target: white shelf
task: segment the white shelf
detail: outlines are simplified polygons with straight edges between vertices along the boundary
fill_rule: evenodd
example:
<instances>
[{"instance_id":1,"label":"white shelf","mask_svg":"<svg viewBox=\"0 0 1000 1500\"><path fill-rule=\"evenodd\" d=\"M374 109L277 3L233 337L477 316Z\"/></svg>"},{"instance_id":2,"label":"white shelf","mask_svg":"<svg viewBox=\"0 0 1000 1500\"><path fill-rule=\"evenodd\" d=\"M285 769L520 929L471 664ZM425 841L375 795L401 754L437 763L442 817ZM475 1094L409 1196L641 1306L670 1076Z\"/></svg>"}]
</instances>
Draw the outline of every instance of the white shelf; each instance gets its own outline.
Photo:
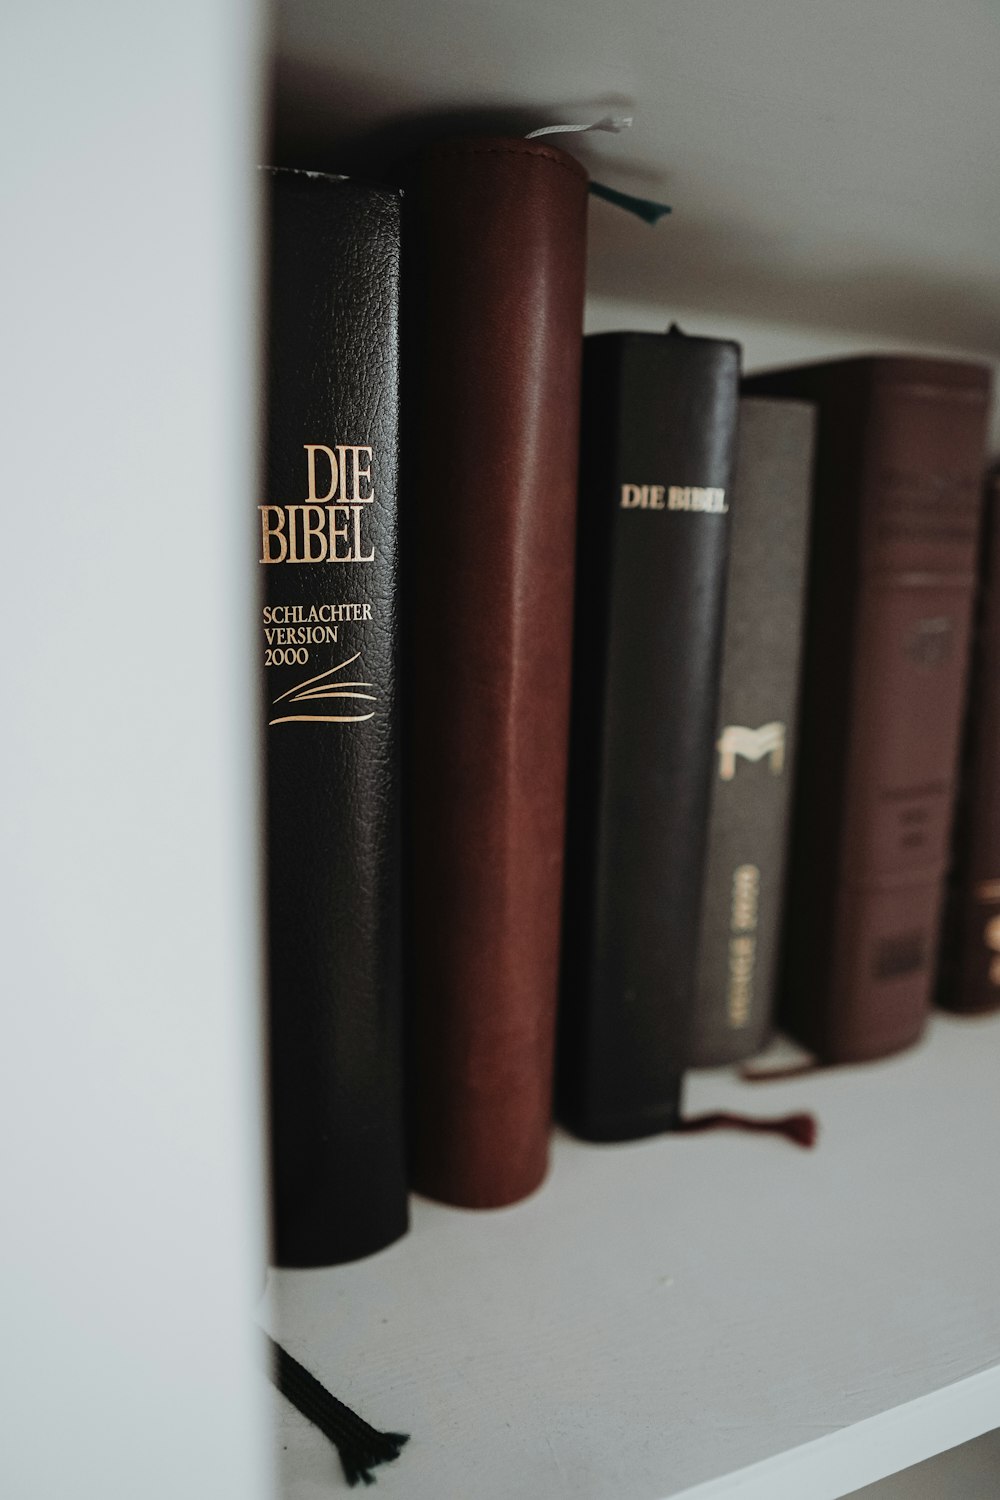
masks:
<instances>
[{"instance_id":1,"label":"white shelf","mask_svg":"<svg viewBox=\"0 0 1000 1500\"><path fill-rule=\"evenodd\" d=\"M4 981L10 996L3 1085L4 1281L10 1287L0 1493L15 1500L262 1496L264 1429L247 1312L261 1237L256 1096L252 681L243 525L253 486L253 162L259 158L261 27L257 0L185 0L171 6L36 4L8 7L1 60L8 155L4 352L7 356L6 577ZM681 1139L601 1152L559 1140L552 1180L531 1203L480 1217L417 1202L411 1237L358 1267L273 1277L274 1312L292 1349L376 1422L413 1431L403 1461L380 1472L381 1494L438 1500L662 1496L704 1483L749 1496L753 1463L768 1465L761 1497L778 1500L778 1470L810 1500L827 1493L810 1464L859 1482L996 1421L997 1315L993 1301L998 1027L939 1022L929 1048L884 1067L768 1089L760 1107L814 1103L826 1129L814 1158L769 1139ZM1000 344L997 14L978 0L853 0L805 8L796 0L632 0L624 9L596 0L277 0L273 53L281 149L335 167L341 141L415 112L476 111L515 127L636 107L631 136L577 143L600 176L675 204L660 232L594 204L591 267L597 321L628 301L650 319L691 307L720 325L746 318L758 358L784 358L781 327L804 354L875 338L996 354ZM339 1471L326 1443L275 1396L285 1494L327 1497ZM742 1092L720 1077L692 1089L692 1108Z\"/></svg>"},{"instance_id":2,"label":"white shelf","mask_svg":"<svg viewBox=\"0 0 1000 1500\"><path fill-rule=\"evenodd\" d=\"M811 1107L822 1124L814 1152L763 1135L670 1136L627 1146L592 1147L558 1136L550 1180L534 1198L511 1210L472 1214L416 1199L410 1236L369 1261L331 1270L270 1273L268 1318L293 1353L376 1426L413 1433L402 1459L378 1474L384 1495L430 1500L829 1500L996 1426L1000 1409L1000 1306L997 1259L1000 1236L1000 1018L973 1022L940 1016L921 1047L889 1061L752 1086L723 1071L692 1076L686 1110L725 1107L770 1114ZM319 1434L275 1396L283 1500L314 1500L338 1479L337 1457Z\"/></svg>"}]
</instances>

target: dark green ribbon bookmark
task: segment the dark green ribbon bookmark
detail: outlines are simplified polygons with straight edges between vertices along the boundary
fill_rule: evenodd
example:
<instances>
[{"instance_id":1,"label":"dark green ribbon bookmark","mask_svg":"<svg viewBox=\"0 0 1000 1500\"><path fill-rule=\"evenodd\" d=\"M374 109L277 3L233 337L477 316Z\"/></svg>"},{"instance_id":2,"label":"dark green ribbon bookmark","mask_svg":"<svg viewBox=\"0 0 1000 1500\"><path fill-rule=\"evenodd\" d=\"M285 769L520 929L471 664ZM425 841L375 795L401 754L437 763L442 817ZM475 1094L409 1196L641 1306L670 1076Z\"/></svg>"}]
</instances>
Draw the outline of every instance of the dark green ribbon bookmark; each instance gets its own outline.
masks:
<instances>
[{"instance_id":1,"label":"dark green ribbon bookmark","mask_svg":"<svg viewBox=\"0 0 1000 1500\"><path fill-rule=\"evenodd\" d=\"M628 194L591 180L589 190L591 194L631 213L650 224L655 224L663 217L672 211L669 205Z\"/></svg>"}]
</instances>

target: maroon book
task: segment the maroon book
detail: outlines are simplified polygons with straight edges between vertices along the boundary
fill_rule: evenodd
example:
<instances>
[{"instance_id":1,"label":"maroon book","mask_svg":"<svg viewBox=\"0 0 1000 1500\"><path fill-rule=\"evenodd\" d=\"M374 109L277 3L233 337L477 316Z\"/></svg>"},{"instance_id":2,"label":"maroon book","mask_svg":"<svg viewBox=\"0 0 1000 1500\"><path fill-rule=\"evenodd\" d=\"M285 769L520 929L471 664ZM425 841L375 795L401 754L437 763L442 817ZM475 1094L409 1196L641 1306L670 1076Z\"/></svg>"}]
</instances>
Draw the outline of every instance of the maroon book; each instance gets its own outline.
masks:
<instances>
[{"instance_id":1,"label":"maroon book","mask_svg":"<svg viewBox=\"0 0 1000 1500\"><path fill-rule=\"evenodd\" d=\"M805 640L801 727L779 1016L782 1025L827 1062L855 1061L891 1053L920 1037L931 1002L955 788L970 634L989 383L985 366L905 357L869 357L761 375L745 382L750 392L798 396L817 402L819 422Z\"/></svg>"},{"instance_id":2,"label":"maroon book","mask_svg":"<svg viewBox=\"0 0 1000 1500\"><path fill-rule=\"evenodd\" d=\"M409 275L417 351L412 376L409 512L414 610L409 628L411 897L415 1121L414 1186L434 1197L468 1207L500 1206L530 1193L546 1174L551 1116L567 767L587 189L587 175L572 157L539 141L487 138L446 143L427 154L410 195L414 222Z\"/></svg>"},{"instance_id":3,"label":"maroon book","mask_svg":"<svg viewBox=\"0 0 1000 1500\"><path fill-rule=\"evenodd\" d=\"M963 763L953 844L953 860L937 997L941 1007L964 1013L980 1013L1000 1008L1000 473L997 469L988 480L975 640L970 674Z\"/></svg>"}]
</instances>

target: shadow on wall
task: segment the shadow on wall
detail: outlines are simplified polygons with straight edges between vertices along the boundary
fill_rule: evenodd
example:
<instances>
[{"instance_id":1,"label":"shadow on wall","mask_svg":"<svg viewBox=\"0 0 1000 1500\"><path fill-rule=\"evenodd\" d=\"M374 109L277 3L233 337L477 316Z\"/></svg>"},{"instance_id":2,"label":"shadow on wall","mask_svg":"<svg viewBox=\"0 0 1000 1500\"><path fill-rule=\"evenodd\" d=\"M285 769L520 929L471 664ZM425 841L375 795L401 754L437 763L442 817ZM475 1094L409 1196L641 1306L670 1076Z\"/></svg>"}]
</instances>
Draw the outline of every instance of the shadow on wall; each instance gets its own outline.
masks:
<instances>
[{"instance_id":1,"label":"shadow on wall","mask_svg":"<svg viewBox=\"0 0 1000 1500\"><path fill-rule=\"evenodd\" d=\"M989 1500L1000 1493L1000 1429L986 1434L895 1475L851 1493L843 1500Z\"/></svg>"},{"instance_id":2,"label":"shadow on wall","mask_svg":"<svg viewBox=\"0 0 1000 1500\"><path fill-rule=\"evenodd\" d=\"M700 308L707 313L843 332L854 328L870 343L873 339L915 341L981 352L995 358L1000 345L1000 296L984 317L981 291L952 276L915 273L911 265L887 261L862 271L840 270L815 255L815 270L805 270L800 246L793 261L781 237L702 217L687 217L679 211L652 231L603 203L592 204L588 288L596 296L620 296L626 286L629 300ZM660 243L652 251L649 236L658 236Z\"/></svg>"},{"instance_id":3,"label":"shadow on wall","mask_svg":"<svg viewBox=\"0 0 1000 1500\"><path fill-rule=\"evenodd\" d=\"M952 274L888 259L857 269L850 239L829 244L806 224L795 238L675 203L673 215L652 228L609 204L592 199L587 289L597 297L625 298L631 303L696 308L708 315L843 332L855 330L867 341L918 343L995 356L1000 348L1000 289L985 307L982 289ZM501 100L446 112L421 109L419 98L399 98L397 112L384 119L385 90L379 80L340 77L332 84L329 72L300 59L278 58L271 81L271 162L391 181L406 158L443 135L469 133L524 134L548 122L595 119L604 113L630 113L631 100L617 95L513 109ZM593 176L623 190L670 203L673 196L672 173L615 148L612 137L574 135L554 140L578 156Z\"/></svg>"}]
</instances>

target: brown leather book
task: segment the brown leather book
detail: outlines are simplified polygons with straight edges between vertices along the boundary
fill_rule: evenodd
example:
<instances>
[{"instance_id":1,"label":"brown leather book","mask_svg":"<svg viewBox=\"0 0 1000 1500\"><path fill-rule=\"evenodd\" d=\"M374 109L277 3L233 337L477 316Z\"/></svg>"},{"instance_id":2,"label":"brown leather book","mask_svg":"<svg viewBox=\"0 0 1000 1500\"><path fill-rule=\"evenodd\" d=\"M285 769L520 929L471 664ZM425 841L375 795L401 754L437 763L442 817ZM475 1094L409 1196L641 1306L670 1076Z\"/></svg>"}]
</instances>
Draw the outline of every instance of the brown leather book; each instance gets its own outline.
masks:
<instances>
[{"instance_id":1,"label":"brown leather book","mask_svg":"<svg viewBox=\"0 0 1000 1500\"><path fill-rule=\"evenodd\" d=\"M1000 470L995 470L988 480L983 540L980 556L980 586L969 686L961 779L953 842L953 859L937 996L940 1006L957 1012L980 1013L1000 1008Z\"/></svg>"},{"instance_id":2,"label":"brown leather book","mask_svg":"<svg viewBox=\"0 0 1000 1500\"><path fill-rule=\"evenodd\" d=\"M410 294L417 352L411 377L410 487L405 497L412 554L413 616L409 631L410 695L411 972L414 984L414 1186L433 1197L468 1207L500 1206L532 1192L546 1172L551 1111L567 761L587 176L571 156L535 140L481 138L445 143L426 154L410 196L413 219Z\"/></svg>"},{"instance_id":3,"label":"brown leather book","mask_svg":"<svg viewBox=\"0 0 1000 1500\"><path fill-rule=\"evenodd\" d=\"M969 644L989 377L985 366L903 357L870 357L753 377L745 383L749 392L797 396L817 402L819 420L798 763L779 1017L784 1026L826 1062L855 1061L891 1053L918 1039L928 1013L936 961Z\"/></svg>"}]
</instances>

